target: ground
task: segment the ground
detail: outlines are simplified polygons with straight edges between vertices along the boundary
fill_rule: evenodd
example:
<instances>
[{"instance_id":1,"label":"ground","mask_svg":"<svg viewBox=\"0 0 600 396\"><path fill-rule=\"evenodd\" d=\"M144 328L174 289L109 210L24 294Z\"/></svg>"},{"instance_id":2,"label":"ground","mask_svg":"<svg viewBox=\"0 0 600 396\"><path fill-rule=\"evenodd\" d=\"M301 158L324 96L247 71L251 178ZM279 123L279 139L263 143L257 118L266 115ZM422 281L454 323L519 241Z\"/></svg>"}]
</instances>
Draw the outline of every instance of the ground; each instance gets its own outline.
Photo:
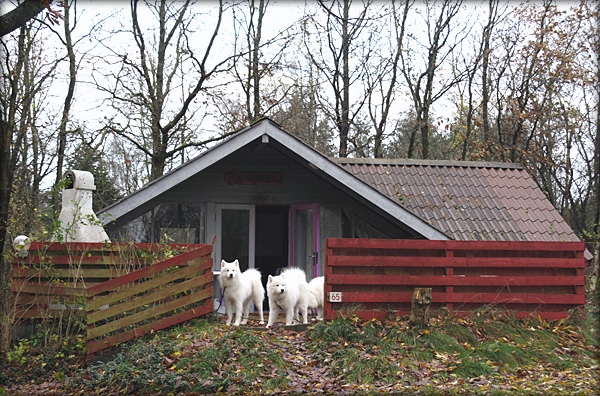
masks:
<instances>
[{"instance_id":1,"label":"ground","mask_svg":"<svg viewBox=\"0 0 600 396\"><path fill-rule=\"evenodd\" d=\"M3 359L0 371L0 395L110 395L139 394L191 395L200 394L404 394L559 394L594 395L598 386L598 346L594 321L576 314L566 320L549 323L537 318L519 321L498 311L481 311L467 317L456 317L444 312L435 314L426 328L411 326L406 317L392 317L384 321L363 321L349 314L336 320L297 327L276 326L268 331L253 322L247 327L225 327L223 317L207 317L121 345L108 355L82 363L83 346L72 346L46 353L33 340L17 346Z\"/></svg>"}]
</instances>

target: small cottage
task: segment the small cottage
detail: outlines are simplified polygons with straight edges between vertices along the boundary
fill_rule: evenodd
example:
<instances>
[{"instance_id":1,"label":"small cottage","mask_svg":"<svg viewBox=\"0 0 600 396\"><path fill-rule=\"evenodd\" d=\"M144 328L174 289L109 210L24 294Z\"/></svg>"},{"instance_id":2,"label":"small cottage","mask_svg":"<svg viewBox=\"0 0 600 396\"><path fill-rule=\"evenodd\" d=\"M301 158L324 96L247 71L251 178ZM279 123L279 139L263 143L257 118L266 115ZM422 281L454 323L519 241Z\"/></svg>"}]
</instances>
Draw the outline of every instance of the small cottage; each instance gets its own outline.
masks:
<instances>
[{"instance_id":1,"label":"small cottage","mask_svg":"<svg viewBox=\"0 0 600 396\"><path fill-rule=\"evenodd\" d=\"M99 212L111 241L189 243L214 243L213 258L216 271L222 258L231 261L237 258L244 268L260 268L264 279L286 265L304 268L309 279L323 274L323 247L326 238L390 238L399 239L535 241L580 241L526 171L517 164L443 161L327 158L267 118L243 130L132 194Z\"/></svg>"}]
</instances>

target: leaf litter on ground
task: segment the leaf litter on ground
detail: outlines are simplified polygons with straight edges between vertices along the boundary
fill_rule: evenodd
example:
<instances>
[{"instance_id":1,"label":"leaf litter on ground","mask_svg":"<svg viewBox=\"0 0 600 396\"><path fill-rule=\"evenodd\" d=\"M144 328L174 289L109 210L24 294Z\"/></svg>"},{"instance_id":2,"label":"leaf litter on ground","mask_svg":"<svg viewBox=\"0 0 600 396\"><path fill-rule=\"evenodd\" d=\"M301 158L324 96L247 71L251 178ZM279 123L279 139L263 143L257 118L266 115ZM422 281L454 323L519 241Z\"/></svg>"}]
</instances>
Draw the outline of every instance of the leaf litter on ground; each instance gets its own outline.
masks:
<instances>
[{"instance_id":1,"label":"leaf litter on ground","mask_svg":"<svg viewBox=\"0 0 600 396\"><path fill-rule=\"evenodd\" d=\"M386 320L363 320L349 314L333 321L314 323L303 331L280 325L268 330L249 326L237 328L225 326L222 318L207 317L121 345L107 358L82 364L83 353L59 359L41 359L43 351L30 350L30 355L17 362L2 358L0 373L0 395L104 395L145 394L149 395L242 394L366 394L388 393L405 394L559 394L594 395L598 387L598 345L596 329L591 320L574 316L566 320L550 323L540 319L518 320L498 312L476 312L470 316L454 317L443 311L433 316L427 328L412 327L406 317L391 317Z\"/></svg>"}]
</instances>

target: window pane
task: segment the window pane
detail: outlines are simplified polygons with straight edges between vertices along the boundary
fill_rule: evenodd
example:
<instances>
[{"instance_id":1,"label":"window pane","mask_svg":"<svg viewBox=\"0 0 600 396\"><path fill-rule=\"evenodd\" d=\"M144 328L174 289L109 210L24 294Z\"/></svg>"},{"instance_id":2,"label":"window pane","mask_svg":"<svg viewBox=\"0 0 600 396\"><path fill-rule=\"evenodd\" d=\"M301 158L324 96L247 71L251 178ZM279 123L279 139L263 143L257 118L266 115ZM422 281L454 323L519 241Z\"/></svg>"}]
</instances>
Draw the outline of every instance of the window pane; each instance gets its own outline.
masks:
<instances>
[{"instance_id":1,"label":"window pane","mask_svg":"<svg viewBox=\"0 0 600 396\"><path fill-rule=\"evenodd\" d=\"M222 221L222 228L221 233L222 237L221 246L221 255L223 260L231 262L238 258L241 270L247 270L249 263L249 227L250 215L248 210L229 209L222 209L221 217Z\"/></svg>"},{"instance_id":2,"label":"window pane","mask_svg":"<svg viewBox=\"0 0 600 396\"><path fill-rule=\"evenodd\" d=\"M313 275L313 256L312 237L313 233L312 216L312 209L295 210L294 239L295 248L294 251L294 264L305 271L308 279L312 279Z\"/></svg>"},{"instance_id":3,"label":"window pane","mask_svg":"<svg viewBox=\"0 0 600 396\"><path fill-rule=\"evenodd\" d=\"M201 203L182 203L168 202L159 204L152 210L133 220L111 233L110 237L111 241L118 242L151 243L151 242L172 243L206 243L205 236L205 220L206 212L205 205Z\"/></svg>"},{"instance_id":4,"label":"window pane","mask_svg":"<svg viewBox=\"0 0 600 396\"><path fill-rule=\"evenodd\" d=\"M110 233L109 237L112 242L123 242L127 243L131 242L136 243L147 243L151 242L151 236L152 212L147 212L119 228Z\"/></svg>"},{"instance_id":5,"label":"window pane","mask_svg":"<svg viewBox=\"0 0 600 396\"><path fill-rule=\"evenodd\" d=\"M204 220L205 212L203 204L173 203L164 203L156 207L155 216L155 222L156 230L155 241L166 243L205 243L204 226Z\"/></svg>"}]
</instances>

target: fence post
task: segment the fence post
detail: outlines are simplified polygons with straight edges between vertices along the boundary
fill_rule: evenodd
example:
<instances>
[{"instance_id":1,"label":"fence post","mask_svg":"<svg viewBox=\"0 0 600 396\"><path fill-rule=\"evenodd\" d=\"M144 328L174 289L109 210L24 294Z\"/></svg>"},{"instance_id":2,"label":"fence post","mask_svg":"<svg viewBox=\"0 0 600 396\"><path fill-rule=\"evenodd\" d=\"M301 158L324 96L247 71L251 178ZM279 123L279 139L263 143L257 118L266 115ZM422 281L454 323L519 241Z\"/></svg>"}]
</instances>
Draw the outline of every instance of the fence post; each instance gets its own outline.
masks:
<instances>
[{"instance_id":1,"label":"fence post","mask_svg":"<svg viewBox=\"0 0 600 396\"><path fill-rule=\"evenodd\" d=\"M333 320L333 314L332 305L329 299L330 292L332 291L332 287L329 281L330 277L332 273L332 269L329 263L330 256L332 255L332 250L329 246L329 239L326 239L325 247L324 278L324 320Z\"/></svg>"}]
</instances>

